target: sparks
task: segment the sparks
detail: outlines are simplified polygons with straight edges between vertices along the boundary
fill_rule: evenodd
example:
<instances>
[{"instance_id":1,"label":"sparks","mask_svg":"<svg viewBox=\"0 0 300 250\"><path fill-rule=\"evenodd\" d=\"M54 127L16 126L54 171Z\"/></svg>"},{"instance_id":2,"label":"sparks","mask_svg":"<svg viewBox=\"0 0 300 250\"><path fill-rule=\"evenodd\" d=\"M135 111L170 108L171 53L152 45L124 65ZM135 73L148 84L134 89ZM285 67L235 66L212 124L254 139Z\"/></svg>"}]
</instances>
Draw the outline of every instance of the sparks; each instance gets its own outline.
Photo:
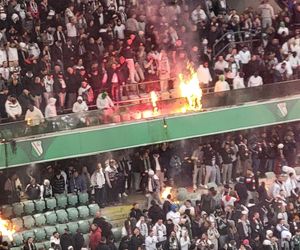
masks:
<instances>
[{"instance_id":1,"label":"sparks","mask_svg":"<svg viewBox=\"0 0 300 250\"><path fill-rule=\"evenodd\" d=\"M158 112L157 101L158 101L158 97L155 91L151 91L150 93L151 101L153 109L153 112L154 114Z\"/></svg>"},{"instance_id":2,"label":"sparks","mask_svg":"<svg viewBox=\"0 0 300 250\"><path fill-rule=\"evenodd\" d=\"M163 200L167 199L167 197L170 193L171 195L172 187L166 186L168 187L165 187L161 195L161 197Z\"/></svg>"},{"instance_id":3,"label":"sparks","mask_svg":"<svg viewBox=\"0 0 300 250\"><path fill-rule=\"evenodd\" d=\"M9 221L5 220L4 220L0 218L0 231L4 237L5 236L8 237L10 241L13 241L13 235L16 231L15 228Z\"/></svg>"}]
</instances>

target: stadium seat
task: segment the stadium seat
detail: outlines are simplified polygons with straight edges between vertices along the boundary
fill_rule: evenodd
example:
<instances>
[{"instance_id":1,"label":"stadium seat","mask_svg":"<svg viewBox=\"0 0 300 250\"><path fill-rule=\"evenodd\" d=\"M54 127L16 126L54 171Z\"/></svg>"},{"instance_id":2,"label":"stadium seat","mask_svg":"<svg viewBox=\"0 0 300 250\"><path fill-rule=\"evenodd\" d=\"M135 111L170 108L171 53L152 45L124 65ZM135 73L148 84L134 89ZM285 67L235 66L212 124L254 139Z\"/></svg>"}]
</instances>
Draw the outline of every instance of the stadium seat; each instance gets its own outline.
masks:
<instances>
[{"instance_id":1,"label":"stadium seat","mask_svg":"<svg viewBox=\"0 0 300 250\"><path fill-rule=\"evenodd\" d=\"M44 212L45 208L46 210L46 205L44 200L36 200L34 201L35 205L35 208L38 213L40 213Z\"/></svg>"},{"instance_id":2,"label":"stadium seat","mask_svg":"<svg viewBox=\"0 0 300 250\"><path fill-rule=\"evenodd\" d=\"M86 245L88 246L89 244L89 234L84 234L83 236L85 244Z\"/></svg>"},{"instance_id":3,"label":"stadium seat","mask_svg":"<svg viewBox=\"0 0 300 250\"><path fill-rule=\"evenodd\" d=\"M71 234L75 234L77 232L78 228L78 223L76 222L69 222L68 224L67 222L67 227L69 230Z\"/></svg>"},{"instance_id":4,"label":"stadium seat","mask_svg":"<svg viewBox=\"0 0 300 250\"><path fill-rule=\"evenodd\" d=\"M12 206L8 205L3 205L1 209L2 213L0 214L2 214L4 218L8 219L12 217L13 215L13 210Z\"/></svg>"},{"instance_id":5,"label":"stadium seat","mask_svg":"<svg viewBox=\"0 0 300 250\"><path fill-rule=\"evenodd\" d=\"M11 219L11 223L14 225L14 229L18 232L22 230L23 228L24 227L22 218L18 218L20 217Z\"/></svg>"},{"instance_id":6,"label":"stadium seat","mask_svg":"<svg viewBox=\"0 0 300 250\"><path fill-rule=\"evenodd\" d=\"M65 224L57 224L56 226L56 230L60 235L64 233L66 228L67 228L67 225Z\"/></svg>"},{"instance_id":7,"label":"stadium seat","mask_svg":"<svg viewBox=\"0 0 300 250\"><path fill-rule=\"evenodd\" d=\"M46 219L44 214L37 214L33 215L33 216L35 220L35 224L38 228L39 227L46 225Z\"/></svg>"},{"instance_id":8,"label":"stadium seat","mask_svg":"<svg viewBox=\"0 0 300 250\"><path fill-rule=\"evenodd\" d=\"M20 247L14 247L10 248L10 250L22 250L24 248Z\"/></svg>"},{"instance_id":9,"label":"stadium seat","mask_svg":"<svg viewBox=\"0 0 300 250\"><path fill-rule=\"evenodd\" d=\"M76 209L78 209L79 215L80 218L84 219L89 217L89 208L86 206L80 206Z\"/></svg>"},{"instance_id":10,"label":"stadium seat","mask_svg":"<svg viewBox=\"0 0 300 250\"><path fill-rule=\"evenodd\" d=\"M34 218L30 215L25 216L23 217L24 227L28 229L30 229L34 227L35 226L35 222Z\"/></svg>"},{"instance_id":11,"label":"stadium seat","mask_svg":"<svg viewBox=\"0 0 300 250\"><path fill-rule=\"evenodd\" d=\"M68 201L68 205L72 207L75 207L78 203L78 196L75 194L67 194Z\"/></svg>"},{"instance_id":12,"label":"stadium seat","mask_svg":"<svg viewBox=\"0 0 300 250\"><path fill-rule=\"evenodd\" d=\"M46 234L45 230L42 228L36 228L35 230L34 228L35 240L39 242L40 242L45 240L47 235Z\"/></svg>"},{"instance_id":13,"label":"stadium seat","mask_svg":"<svg viewBox=\"0 0 300 250\"><path fill-rule=\"evenodd\" d=\"M27 201L25 201L23 202L24 206L24 213L27 215L32 215L35 210L35 206L33 202L34 201L29 200Z\"/></svg>"},{"instance_id":14,"label":"stadium seat","mask_svg":"<svg viewBox=\"0 0 300 250\"><path fill-rule=\"evenodd\" d=\"M100 209L98 204L91 204L87 207L89 207L90 216L94 217L96 213L96 211L97 213Z\"/></svg>"},{"instance_id":15,"label":"stadium seat","mask_svg":"<svg viewBox=\"0 0 300 250\"><path fill-rule=\"evenodd\" d=\"M57 204L56 200L53 196L52 198L46 198L45 200L46 204L46 208L49 210L52 210L56 208Z\"/></svg>"},{"instance_id":16,"label":"stadium seat","mask_svg":"<svg viewBox=\"0 0 300 250\"><path fill-rule=\"evenodd\" d=\"M57 201L57 207L60 208L66 208L68 204L68 197L64 194L59 194L55 196Z\"/></svg>"},{"instance_id":17,"label":"stadium seat","mask_svg":"<svg viewBox=\"0 0 300 250\"><path fill-rule=\"evenodd\" d=\"M44 226L44 231L45 229L47 239L51 239L50 238L53 234L53 233L57 231L56 227L52 226L46 226L45 228Z\"/></svg>"},{"instance_id":18,"label":"stadium seat","mask_svg":"<svg viewBox=\"0 0 300 250\"><path fill-rule=\"evenodd\" d=\"M94 218L91 218L87 220L90 226L91 226L92 222L93 224Z\"/></svg>"},{"instance_id":19,"label":"stadium seat","mask_svg":"<svg viewBox=\"0 0 300 250\"><path fill-rule=\"evenodd\" d=\"M46 218L46 221L48 225L55 225L57 222L57 216L55 212L53 211L49 211L44 214Z\"/></svg>"},{"instance_id":20,"label":"stadium seat","mask_svg":"<svg viewBox=\"0 0 300 250\"><path fill-rule=\"evenodd\" d=\"M35 242L36 249L48 249L50 248L45 248L45 244L41 242L37 242L36 244Z\"/></svg>"},{"instance_id":21,"label":"stadium seat","mask_svg":"<svg viewBox=\"0 0 300 250\"><path fill-rule=\"evenodd\" d=\"M14 203L12 204L14 215L17 217L19 217L23 215L24 211L24 207L23 203Z\"/></svg>"},{"instance_id":22,"label":"stadium seat","mask_svg":"<svg viewBox=\"0 0 300 250\"><path fill-rule=\"evenodd\" d=\"M24 241L25 241L30 237L34 238L35 237L34 232L33 230L29 230L27 231L23 231L22 233Z\"/></svg>"},{"instance_id":23,"label":"stadium seat","mask_svg":"<svg viewBox=\"0 0 300 250\"><path fill-rule=\"evenodd\" d=\"M80 220L82 221L78 221L78 227L81 233L85 234L89 232L90 226L89 222L87 221L89 220Z\"/></svg>"},{"instance_id":24,"label":"stadium seat","mask_svg":"<svg viewBox=\"0 0 300 250\"><path fill-rule=\"evenodd\" d=\"M88 204L89 198L88 193L79 193L78 195L79 203L80 205L84 205Z\"/></svg>"},{"instance_id":25,"label":"stadium seat","mask_svg":"<svg viewBox=\"0 0 300 250\"><path fill-rule=\"evenodd\" d=\"M76 221L78 218L78 211L77 209L73 207L74 208L69 208L67 209L68 217L70 221Z\"/></svg>"},{"instance_id":26,"label":"stadium seat","mask_svg":"<svg viewBox=\"0 0 300 250\"><path fill-rule=\"evenodd\" d=\"M50 241L45 241L44 243L43 241L45 249L50 249L51 248L51 244Z\"/></svg>"},{"instance_id":27,"label":"stadium seat","mask_svg":"<svg viewBox=\"0 0 300 250\"><path fill-rule=\"evenodd\" d=\"M24 241L22 233L14 233L12 237L13 237L13 242L15 246L20 246L22 245Z\"/></svg>"},{"instance_id":28,"label":"stadium seat","mask_svg":"<svg viewBox=\"0 0 300 250\"><path fill-rule=\"evenodd\" d=\"M56 211L57 219L58 223L64 223L68 222L68 215L66 211L66 210L61 209Z\"/></svg>"}]
</instances>

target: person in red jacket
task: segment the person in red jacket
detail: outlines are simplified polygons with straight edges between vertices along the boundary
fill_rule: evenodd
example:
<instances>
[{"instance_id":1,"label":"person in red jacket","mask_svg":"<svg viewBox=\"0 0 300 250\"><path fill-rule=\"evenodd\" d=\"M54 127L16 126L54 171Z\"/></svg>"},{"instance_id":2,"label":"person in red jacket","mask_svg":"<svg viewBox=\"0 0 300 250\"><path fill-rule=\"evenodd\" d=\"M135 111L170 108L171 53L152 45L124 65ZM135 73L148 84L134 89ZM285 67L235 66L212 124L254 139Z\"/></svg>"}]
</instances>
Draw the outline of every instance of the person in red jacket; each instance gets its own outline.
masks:
<instances>
[{"instance_id":1,"label":"person in red jacket","mask_svg":"<svg viewBox=\"0 0 300 250\"><path fill-rule=\"evenodd\" d=\"M89 245L91 250L96 250L97 247L101 241L102 236L102 232L101 228L97 226L98 225L93 223L91 226L90 236L90 240Z\"/></svg>"}]
</instances>

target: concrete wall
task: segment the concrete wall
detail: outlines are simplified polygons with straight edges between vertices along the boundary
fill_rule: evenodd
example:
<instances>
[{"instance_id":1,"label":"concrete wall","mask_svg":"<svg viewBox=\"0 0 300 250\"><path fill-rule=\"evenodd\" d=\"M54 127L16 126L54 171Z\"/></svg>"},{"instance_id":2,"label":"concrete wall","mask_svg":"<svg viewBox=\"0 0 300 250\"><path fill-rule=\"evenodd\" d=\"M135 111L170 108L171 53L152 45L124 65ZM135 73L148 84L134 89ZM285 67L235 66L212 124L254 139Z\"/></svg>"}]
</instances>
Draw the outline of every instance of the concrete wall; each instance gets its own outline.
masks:
<instances>
[{"instance_id":1,"label":"concrete wall","mask_svg":"<svg viewBox=\"0 0 300 250\"><path fill-rule=\"evenodd\" d=\"M230 8L234 8L238 10L238 11L242 11L248 7L253 7L255 10L258 7L261 1L261 0L227 0L229 4ZM280 9L280 8L277 3L273 0L270 0L270 2L275 9L275 11L279 11Z\"/></svg>"}]
</instances>

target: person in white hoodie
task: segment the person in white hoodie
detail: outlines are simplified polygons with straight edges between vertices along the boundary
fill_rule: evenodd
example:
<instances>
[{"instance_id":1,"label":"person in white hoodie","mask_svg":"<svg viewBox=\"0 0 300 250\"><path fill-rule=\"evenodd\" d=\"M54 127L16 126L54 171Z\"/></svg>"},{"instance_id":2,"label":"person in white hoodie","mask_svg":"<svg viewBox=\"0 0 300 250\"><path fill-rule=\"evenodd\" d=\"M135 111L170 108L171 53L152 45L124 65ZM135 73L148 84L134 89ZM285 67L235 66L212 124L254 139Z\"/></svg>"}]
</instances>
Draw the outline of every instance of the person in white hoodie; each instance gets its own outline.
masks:
<instances>
[{"instance_id":1,"label":"person in white hoodie","mask_svg":"<svg viewBox=\"0 0 300 250\"><path fill-rule=\"evenodd\" d=\"M114 108L114 104L113 102L107 93L108 92L104 92L99 94L96 101L96 105L99 110L103 110L112 109Z\"/></svg>"},{"instance_id":2,"label":"person in white hoodie","mask_svg":"<svg viewBox=\"0 0 300 250\"><path fill-rule=\"evenodd\" d=\"M82 96L78 96L77 99L77 100L73 105L72 112L77 113L85 111L88 111L88 107L85 101L84 101Z\"/></svg>"},{"instance_id":3,"label":"person in white hoodie","mask_svg":"<svg viewBox=\"0 0 300 250\"><path fill-rule=\"evenodd\" d=\"M241 72L233 79L233 89L240 89L245 88L244 79L244 74L245 73Z\"/></svg>"},{"instance_id":4,"label":"person in white hoodie","mask_svg":"<svg viewBox=\"0 0 300 250\"><path fill-rule=\"evenodd\" d=\"M208 66L208 62L205 62L199 66L197 70L197 76L200 84L206 85L204 86L207 87L212 80L211 74Z\"/></svg>"},{"instance_id":5,"label":"person in white hoodie","mask_svg":"<svg viewBox=\"0 0 300 250\"><path fill-rule=\"evenodd\" d=\"M25 120L29 126L37 126L44 122L44 116L41 111L41 110L31 104L28 106L28 110L26 112L25 116Z\"/></svg>"},{"instance_id":6,"label":"person in white hoodie","mask_svg":"<svg viewBox=\"0 0 300 250\"><path fill-rule=\"evenodd\" d=\"M152 230L149 231L149 236L146 237L145 242L145 249L148 250L155 250L157 249L156 245L158 242L157 236L154 235L154 231Z\"/></svg>"},{"instance_id":7,"label":"person in white hoodie","mask_svg":"<svg viewBox=\"0 0 300 250\"><path fill-rule=\"evenodd\" d=\"M22 114L22 110L21 106L17 100L15 96L11 95L11 97L10 95L5 103L5 109L7 114L9 118L13 120L17 120Z\"/></svg>"},{"instance_id":8,"label":"person in white hoodie","mask_svg":"<svg viewBox=\"0 0 300 250\"><path fill-rule=\"evenodd\" d=\"M56 103L56 98L51 97L50 99L49 97L49 102L46 107L45 110L45 118L51 118L57 116Z\"/></svg>"},{"instance_id":9,"label":"person in white hoodie","mask_svg":"<svg viewBox=\"0 0 300 250\"><path fill-rule=\"evenodd\" d=\"M225 77L224 75L220 75L219 77L219 81L218 81L215 83L214 92L219 92L226 91L230 90L230 87L227 81L225 81Z\"/></svg>"}]
</instances>

